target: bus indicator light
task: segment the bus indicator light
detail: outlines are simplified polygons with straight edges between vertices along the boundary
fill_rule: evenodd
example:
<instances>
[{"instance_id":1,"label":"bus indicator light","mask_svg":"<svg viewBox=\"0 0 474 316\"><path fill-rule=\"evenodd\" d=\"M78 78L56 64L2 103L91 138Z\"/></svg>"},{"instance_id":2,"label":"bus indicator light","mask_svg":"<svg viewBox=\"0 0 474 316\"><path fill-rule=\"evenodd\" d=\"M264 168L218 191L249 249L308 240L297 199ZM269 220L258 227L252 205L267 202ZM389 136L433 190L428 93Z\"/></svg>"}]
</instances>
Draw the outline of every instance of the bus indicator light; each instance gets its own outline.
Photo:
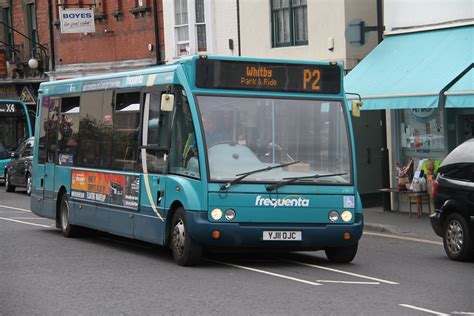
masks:
<instances>
[{"instance_id":1,"label":"bus indicator light","mask_svg":"<svg viewBox=\"0 0 474 316\"><path fill-rule=\"evenodd\" d=\"M212 237L215 239L219 239L220 237L220 231L216 231L218 230L212 232Z\"/></svg>"},{"instance_id":2,"label":"bus indicator light","mask_svg":"<svg viewBox=\"0 0 474 316\"><path fill-rule=\"evenodd\" d=\"M343 235L343 239L346 240L350 240L351 238L351 233L349 232L345 232Z\"/></svg>"}]
</instances>

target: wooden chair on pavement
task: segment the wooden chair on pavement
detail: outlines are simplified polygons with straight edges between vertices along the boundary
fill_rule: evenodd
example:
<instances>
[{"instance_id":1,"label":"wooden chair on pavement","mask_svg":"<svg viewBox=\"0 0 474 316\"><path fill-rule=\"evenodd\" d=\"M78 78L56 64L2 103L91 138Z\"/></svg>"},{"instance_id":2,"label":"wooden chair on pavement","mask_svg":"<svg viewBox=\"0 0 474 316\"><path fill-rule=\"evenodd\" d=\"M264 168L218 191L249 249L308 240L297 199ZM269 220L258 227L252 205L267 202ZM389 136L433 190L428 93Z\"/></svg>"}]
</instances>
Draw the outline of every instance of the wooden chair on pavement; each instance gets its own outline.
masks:
<instances>
[{"instance_id":1,"label":"wooden chair on pavement","mask_svg":"<svg viewBox=\"0 0 474 316\"><path fill-rule=\"evenodd\" d=\"M423 213L423 204L427 204L429 209L429 214L430 216L432 212L431 205L430 196L428 192L414 192L408 194L409 210L409 216L411 219L412 205L416 204L417 208L418 218L421 218Z\"/></svg>"}]
</instances>

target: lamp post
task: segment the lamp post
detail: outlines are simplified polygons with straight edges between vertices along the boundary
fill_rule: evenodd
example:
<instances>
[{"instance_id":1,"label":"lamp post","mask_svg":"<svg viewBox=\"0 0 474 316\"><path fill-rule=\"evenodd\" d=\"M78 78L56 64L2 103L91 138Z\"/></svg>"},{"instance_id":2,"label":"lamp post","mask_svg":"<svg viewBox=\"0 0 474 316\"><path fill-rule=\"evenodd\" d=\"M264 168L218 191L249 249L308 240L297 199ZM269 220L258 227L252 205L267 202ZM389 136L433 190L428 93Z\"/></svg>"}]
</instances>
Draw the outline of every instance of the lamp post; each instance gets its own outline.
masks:
<instances>
[{"instance_id":1,"label":"lamp post","mask_svg":"<svg viewBox=\"0 0 474 316\"><path fill-rule=\"evenodd\" d=\"M44 57L45 65L45 70L48 70L48 64L49 58L48 51L46 47L38 44L39 45L34 46L32 49L31 57L28 62L28 66L32 69L37 69L39 65L39 60L37 59L43 59ZM38 54L37 52L39 49L40 53ZM43 58L41 58L42 56L43 54Z\"/></svg>"},{"instance_id":2,"label":"lamp post","mask_svg":"<svg viewBox=\"0 0 474 316\"><path fill-rule=\"evenodd\" d=\"M39 64L38 60L37 60L35 52L39 49L43 54L46 60L45 70L48 70L48 62L49 56L47 47L43 45L38 43L34 40L21 32L20 32L6 23L0 20L0 24L20 35L35 45L32 49L32 57L28 62L28 66L33 69L34 69L38 68Z\"/></svg>"}]
</instances>

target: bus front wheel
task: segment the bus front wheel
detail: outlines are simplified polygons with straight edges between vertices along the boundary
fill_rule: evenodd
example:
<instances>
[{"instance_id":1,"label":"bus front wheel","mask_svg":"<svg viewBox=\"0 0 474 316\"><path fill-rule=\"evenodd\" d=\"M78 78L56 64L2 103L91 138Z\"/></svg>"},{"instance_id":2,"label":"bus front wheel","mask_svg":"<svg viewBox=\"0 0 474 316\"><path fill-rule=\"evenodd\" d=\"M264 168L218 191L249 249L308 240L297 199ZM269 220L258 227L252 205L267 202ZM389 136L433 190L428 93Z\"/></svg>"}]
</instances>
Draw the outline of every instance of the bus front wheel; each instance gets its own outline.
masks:
<instances>
[{"instance_id":1,"label":"bus front wheel","mask_svg":"<svg viewBox=\"0 0 474 316\"><path fill-rule=\"evenodd\" d=\"M358 247L358 243L356 243L356 244L348 246L338 247L330 247L325 249L326 255L329 260L330 261L336 263L348 263L352 261L355 257L357 252Z\"/></svg>"},{"instance_id":2,"label":"bus front wheel","mask_svg":"<svg viewBox=\"0 0 474 316\"><path fill-rule=\"evenodd\" d=\"M68 237L74 237L78 235L79 233L79 227L78 227L74 225L70 224L69 220L70 212L70 207L66 192L64 193L61 198L60 208L60 212L59 216L60 226L63 236Z\"/></svg>"},{"instance_id":3,"label":"bus front wheel","mask_svg":"<svg viewBox=\"0 0 474 316\"><path fill-rule=\"evenodd\" d=\"M187 223L185 210L181 207L176 210L176 211L173 217L172 224L170 240L170 245L173 255L175 261L178 265L185 266L189 266L194 265L199 262L199 260L202 254L202 246L192 239L189 233Z\"/></svg>"}]
</instances>

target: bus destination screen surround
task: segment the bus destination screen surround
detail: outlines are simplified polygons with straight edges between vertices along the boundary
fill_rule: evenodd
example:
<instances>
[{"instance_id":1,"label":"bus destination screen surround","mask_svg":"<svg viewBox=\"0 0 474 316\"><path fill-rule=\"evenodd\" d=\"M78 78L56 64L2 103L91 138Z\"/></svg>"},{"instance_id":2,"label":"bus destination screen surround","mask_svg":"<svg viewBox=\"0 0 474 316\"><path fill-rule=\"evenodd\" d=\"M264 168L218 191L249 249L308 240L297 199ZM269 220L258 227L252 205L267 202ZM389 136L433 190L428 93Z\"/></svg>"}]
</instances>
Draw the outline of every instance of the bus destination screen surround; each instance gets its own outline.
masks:
<instances>
[{"instance_id":1,"label":"bus destination screen surround","mask_svg":"<svg viewBox=\"0 0 474 316\"><path fill-rule=\"evenodd\" d=\"M288 64L274 63L217 60L199 59L196 63L196 87L210 89L231 89L242 90L275 91L301 93L326 94L339 94L341 90L341 72L339 67L335 65Z\"/></svg>"}]
</instances>

